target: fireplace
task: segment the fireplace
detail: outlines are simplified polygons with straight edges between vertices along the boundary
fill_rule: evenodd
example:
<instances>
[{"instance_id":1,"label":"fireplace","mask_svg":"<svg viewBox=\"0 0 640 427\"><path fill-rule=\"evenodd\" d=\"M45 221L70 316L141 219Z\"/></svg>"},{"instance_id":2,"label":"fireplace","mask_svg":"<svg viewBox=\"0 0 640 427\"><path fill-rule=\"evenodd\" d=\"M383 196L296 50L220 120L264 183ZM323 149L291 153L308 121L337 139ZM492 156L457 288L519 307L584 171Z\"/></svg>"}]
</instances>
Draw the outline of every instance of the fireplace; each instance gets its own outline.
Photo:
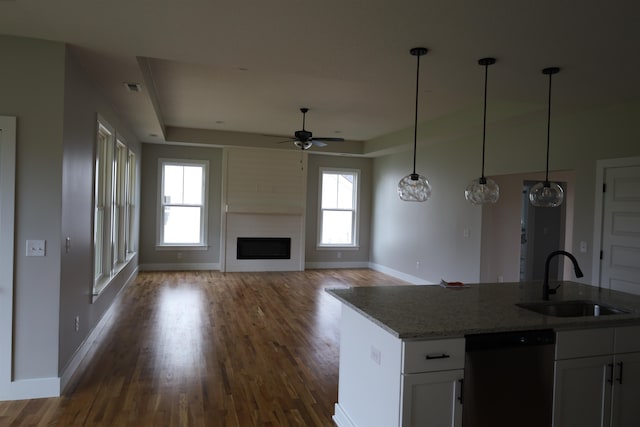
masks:
<instances>
[{"instance_id":1,"label":"fireplace","mask_svg":"<svg viewBox=\"0 0 640 427\"><path fill-rule=\"evenodd\" d=\"M291 259L291 238L287 237L237 237L237 245L236 258L239 260L261 260L284 259Z\"/></svg>"}]
</instances>

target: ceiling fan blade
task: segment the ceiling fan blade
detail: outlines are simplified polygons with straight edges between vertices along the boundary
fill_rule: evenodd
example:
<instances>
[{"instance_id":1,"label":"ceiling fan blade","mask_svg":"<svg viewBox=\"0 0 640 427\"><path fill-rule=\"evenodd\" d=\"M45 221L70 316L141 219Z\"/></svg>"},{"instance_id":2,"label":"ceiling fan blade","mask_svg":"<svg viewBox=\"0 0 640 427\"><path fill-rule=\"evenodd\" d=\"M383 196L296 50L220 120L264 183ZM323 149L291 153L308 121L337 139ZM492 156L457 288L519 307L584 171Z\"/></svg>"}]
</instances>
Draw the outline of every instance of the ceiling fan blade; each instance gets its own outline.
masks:
<instances>
[{"instance_id":1,"label":"ceiling fan blade","mask_svg":"<svg viewBox=\"0 0 640 427\"><path fill-rule=\"evenodd\" d=\"M317 140L315 139L311 140L312 144L318 147L326 147L328 144L325 143Z\"/></svg>"},{"instance_id":2,"label":"ceiling fan blade","mask_svg":"<svg viewBox=\"0 0 640 427\"><path fill-rule=\"evenodd\" d=\"M313 137L313 140L316 141L335 142L343 142L344 140L344 138L320 137Z\"/></svg>"}]
</instances>

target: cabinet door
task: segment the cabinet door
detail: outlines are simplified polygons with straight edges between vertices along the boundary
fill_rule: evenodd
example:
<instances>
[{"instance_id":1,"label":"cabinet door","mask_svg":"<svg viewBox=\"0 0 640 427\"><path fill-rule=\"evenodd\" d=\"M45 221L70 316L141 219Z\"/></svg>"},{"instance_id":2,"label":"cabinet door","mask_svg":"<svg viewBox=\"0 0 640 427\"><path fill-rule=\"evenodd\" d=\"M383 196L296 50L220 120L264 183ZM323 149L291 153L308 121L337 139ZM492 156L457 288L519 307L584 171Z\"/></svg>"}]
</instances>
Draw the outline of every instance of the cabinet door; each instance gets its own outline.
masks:
<instances>
[{"instance_id":1,"label":"cabinet door","mask_svg":"<svg viewBox=\"0 0 640 427\"><path fill-rule=\"evenodd\" d=\"M612 364L613 360L611 356L600 356L583 358L555 361L556 370L554 392L554 427L602 427L607 426L610 418L611 394L611 386Z\"/></svg>"},{"instance_id":2,"label":"cabinet door","mask_svg":"<svg viewBox=\"0 0 640 427\"><path fill-rule=\"evenodd\" d=\"M638 401L640 394L640 353L630 353L615 356L615 363L613 393L612 404L612 427L635 427L640 426L640 405Z\"/></svg>"},{"instance_id":3,"label":"cabinet door","mask_svg":"<svg viewBox=\"0 0 640 427\"><path fill-rule=\"evenodd\" d=\"M455 370L403 375L403 386L401 422L402 427L460 427L462 423L462 406L461 399L463 369Z\"/></svg>"}]
</instances>

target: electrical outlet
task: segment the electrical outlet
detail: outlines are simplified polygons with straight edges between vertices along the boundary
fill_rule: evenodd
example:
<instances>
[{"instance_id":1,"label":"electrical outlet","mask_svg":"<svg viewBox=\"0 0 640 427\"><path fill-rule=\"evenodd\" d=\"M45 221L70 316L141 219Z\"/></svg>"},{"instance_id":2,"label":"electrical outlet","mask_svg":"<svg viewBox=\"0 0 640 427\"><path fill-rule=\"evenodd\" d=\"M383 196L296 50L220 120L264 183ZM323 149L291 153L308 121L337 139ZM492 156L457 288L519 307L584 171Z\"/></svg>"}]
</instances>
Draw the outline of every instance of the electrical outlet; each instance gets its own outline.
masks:
<instances>
[{"instance_id":1,"label":"electrical outlet","mask_svg":"<svg viewBox=\"0 0 640 427\"><path fill-rule=\"evenodd\" d=\"M418 261L416 261L416 270L420 270L420 262Z\"/></svg>"},{"instance_id":2,"label":"electrical outlet","mask_svg":"<svg viewBox=\"0 0 640 427\"><path fill-rule=\"evenodd\" d=\"M580 241L580 245L579 249L581 253L586 253L588 248L587 243L586 241Z\"/></svg>"},{"instance_id":3,"label":"electrical outlet","mask_svg":"<svg viewBox=\"0 0 640 427\"><path fill-rule=\"evenodd\" d=\"M74 322L74 326L75 332L79 332L80 320L79 316L75 316Z\"/></svg>"},{"instance_id":4,"label":"electrical outlet","mask_svg":"<svg viewBox=\"0 0 640 427\"><path fill-rule=\"evenodd\" d=\"M342 257L342 253L341 252L337 252L336 257L337 255L338 260L339 259Z\"/></svg>"},{"instance_id":5,"label":"electrical outlet","mask_svg":"<svg viewBox=\"0 0 640 427\"><path fill-rule=\"evenodd\" d=\"M380 365L381 363L381 351L377 348L373 346L371 346L371 358L376 364Z\"/></svg>"}]
</instances>

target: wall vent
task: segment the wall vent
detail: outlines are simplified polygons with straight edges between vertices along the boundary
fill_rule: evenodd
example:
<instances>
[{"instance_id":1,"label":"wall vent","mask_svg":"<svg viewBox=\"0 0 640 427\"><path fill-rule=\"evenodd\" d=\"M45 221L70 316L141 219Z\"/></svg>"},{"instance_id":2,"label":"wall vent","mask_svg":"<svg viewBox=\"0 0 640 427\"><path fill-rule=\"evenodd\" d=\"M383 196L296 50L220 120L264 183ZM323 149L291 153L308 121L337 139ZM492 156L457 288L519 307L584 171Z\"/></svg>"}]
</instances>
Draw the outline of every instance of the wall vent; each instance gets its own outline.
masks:
<instances>
[{"instance_id":1,"label":"wall vent","mask_svg":"<svg viewBox=\"0 0 640 427\"><path fill-rule=\"evenodd\" d=\"M141 92L141 85L138 83L128 82L124 82L124 86L126 87L128 91L133 92Z\"/></svg>"}]
</instances>

